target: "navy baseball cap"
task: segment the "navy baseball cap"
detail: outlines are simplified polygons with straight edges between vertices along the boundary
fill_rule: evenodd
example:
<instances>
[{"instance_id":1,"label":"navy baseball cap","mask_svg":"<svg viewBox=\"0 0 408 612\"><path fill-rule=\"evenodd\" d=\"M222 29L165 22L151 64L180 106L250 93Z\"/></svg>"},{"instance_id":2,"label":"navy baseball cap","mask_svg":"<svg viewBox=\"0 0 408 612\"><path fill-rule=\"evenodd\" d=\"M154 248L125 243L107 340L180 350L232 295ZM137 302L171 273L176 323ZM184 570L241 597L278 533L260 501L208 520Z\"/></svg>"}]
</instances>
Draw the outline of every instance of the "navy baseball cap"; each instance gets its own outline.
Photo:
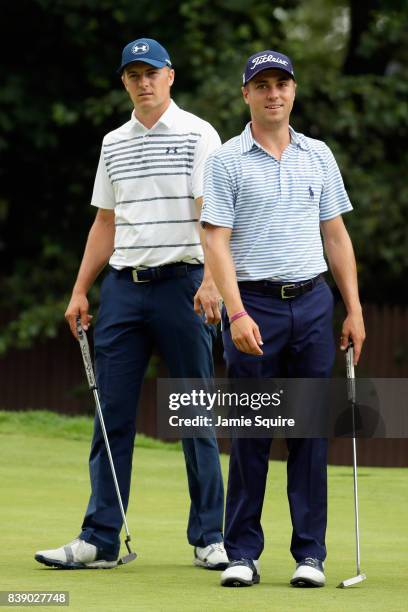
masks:
<instances>
[{"instance_id":1,"label":"navy baseball cap","mask_svg":"<svg viewBox=\"0 0 408 612\"><path fill-rule=\"evenodd\" d=\"M244 74L243 75L243 83L244 85L260 72L267 69L278 69L287 73L294 81L295 79L292 63L289 57L281 53L271 50L264 50L251 55L247 61Z\"/></svg>"},{"instance_id":2,"label":"navy baseball cap","mask_svg":"<svg viewBox=\"0 0 408 612\"><path fill-rule=\"evenodd\" d=\"M123 69L129 64L138 61L147 63L157 68L162 68L165 66L171 67L172 65L168 52L163 46L153 39L147 38L141 38L127 44L124 48L122 54L122 60L118 72L122 73Z\"/></svg>"}]
</instances>

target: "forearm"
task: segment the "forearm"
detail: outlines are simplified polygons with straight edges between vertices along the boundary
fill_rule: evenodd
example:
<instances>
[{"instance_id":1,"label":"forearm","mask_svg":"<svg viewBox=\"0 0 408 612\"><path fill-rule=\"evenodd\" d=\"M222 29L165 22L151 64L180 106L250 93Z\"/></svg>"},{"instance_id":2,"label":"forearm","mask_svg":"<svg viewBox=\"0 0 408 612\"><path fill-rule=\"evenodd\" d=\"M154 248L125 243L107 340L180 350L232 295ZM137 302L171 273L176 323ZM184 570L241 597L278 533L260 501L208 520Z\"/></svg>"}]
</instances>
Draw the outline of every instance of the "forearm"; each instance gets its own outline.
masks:
<instances>
[{"instance_id":1,"label":"forearm","mask_svg":"<svg viewBox=\"0 0 408 612\"><path fill-rule=\"evenodd\" d=\"M78 275L73 290L73 294L86 294L99 274L106 265L113 251L114 245L114 223L110 222L102 221L97 217L94 222L89 233Z\"/></svg>"},{"instance_id":2,"label":"forearm","mask_svg":"<svg viewBox=\"0 0 408 612\"><path fill-rule=\"evenodd\" d=\"M198 220L198 224L199 233L201 245L203 250L204 258L204 264L203 283L206 284L206 283L210 284L214 283L214 279L209 265L206 250L206 238L205 231L201 225L200 221ZM199 219L201 214L203 202L203 197L195 198L195 203L198 216Z\"/></svg>"},{"instance_id":3,"label":"forearm","mask_svg":"<svg viewBox=\"0 0 408 612\"><path fill-rule=\"evenodd\" d=\"M212 274L213 278L222 297L229 316L244 309L238 286L235 269L228 241L224 237L220 235L216 228L205 230L205 235L206 255Z\"/></svg>"},{"instance_id":4,"label":"forearm","mask_svg":"<svg viewBox=\"0 0 408 612\"><path fill-rule=\"evenodd\" d=\"M347 231L338 239L329 239L325 241L325 249L331 271L337 286L341 294L346 309L348 313L361 311L361 306L359 297L356 264L354 253L351 241Z\"/></svg>"},{"instance_id":5,"label":"forearm","mask_svg":"<svg viewBox=\"0 0 408 612\"><path fill-rule=\"evenodd\" d=\"M340 216L321 223L321 228L323 236L325 250L333 276L341 294L347 311L347 317L343 323L340 341L340 349L345 350L351 340L354 344L354 365L358 362L365 337L364 324L358 289L356 263L351 240Z\"/></svg>"},{"instance_id":6,"label":"forearm","mask_svg":"<svg viewBox=\"0 0 408 612\"><path fill-rule=\"evenodd\" d=\"M209 226L206 230L206 249L208 261L216 284L224 300L227 312L230 318L235 314L245 310L242 301L237 281L235 268L230 249L229 241L232 231L228 228ZM259 356L263 354L261 347L263 343L259 327L249 315L235 319L230 325L231 338L236 348L245 353Z\"/></svg>"},{"instance_id":7,"label":"forearm","mask_svg":"<svg viewBox=\"0 0 408 612\"><path fill-rule=\"evenodd\" d=\"M205 230L201 226L199 227L200 241L203 249L204 257L204 264L203 283L215 283L215 281L209 264L206 243Z\"/></svg>"}]
</instances>

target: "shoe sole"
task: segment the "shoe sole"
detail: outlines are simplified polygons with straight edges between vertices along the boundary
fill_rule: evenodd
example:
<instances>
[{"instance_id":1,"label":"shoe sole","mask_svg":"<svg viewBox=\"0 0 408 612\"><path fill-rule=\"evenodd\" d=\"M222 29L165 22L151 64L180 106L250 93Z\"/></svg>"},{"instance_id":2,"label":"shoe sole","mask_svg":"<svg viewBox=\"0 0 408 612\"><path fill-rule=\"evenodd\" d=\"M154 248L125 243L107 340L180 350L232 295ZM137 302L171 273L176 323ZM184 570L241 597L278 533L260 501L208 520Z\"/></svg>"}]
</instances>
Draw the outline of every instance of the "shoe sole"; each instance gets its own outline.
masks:
<instances>
[{"instance_id":1,"label":"shoe sole","mask_svg":"<svg viewBox=\"0 0 408 612\"><path fill-rule=\"evenodd\" d=\"M96 561L90 564L76 563L69 563L51 559L40 555L35 555L35 559L36 561L45 565L48 567L55 567L59 569L68 570L91 569L112 569L118 566L118 562L116 561L109 562L105 561Z\"/></svg>"},{"instance_id":2,"label":"shoe sole","mask_svg":"<svg viewBox=\"0 0 408 612\"><path fill-rule=\"evenodd\" d=\"M226 569L228 565L228 563L219 563L215 565L211 564L207 561L200 561L202 560L196 558L192 561L196 567L199 567L210 570L215 570L222 571Z\"/></svg>"},{"instance_id":3,"label":"shoe sole","mask_svg":"<svg viewBox=\"0 0 408 612\"><path fill-rule=\"evenodd\" d=\"M234 578L232 577L227 579L221 583L221 586L228 587L248 587L257 584L259 584L260 580L260 576L256 575L252 580L248 581L245 580L240 578Z\"/></svg>"},{"instance_id":4,"label":"shoe sole","mask_svg":"<svg viewBox=\"0 0 408 612\"><path fill-rule=\"evenodd\" d=\"M292 586L300 588L316 588L325 586L325 583L317 582L310 579L301 578L291 579L290 583Z\"/></svg>"}]
</instances>

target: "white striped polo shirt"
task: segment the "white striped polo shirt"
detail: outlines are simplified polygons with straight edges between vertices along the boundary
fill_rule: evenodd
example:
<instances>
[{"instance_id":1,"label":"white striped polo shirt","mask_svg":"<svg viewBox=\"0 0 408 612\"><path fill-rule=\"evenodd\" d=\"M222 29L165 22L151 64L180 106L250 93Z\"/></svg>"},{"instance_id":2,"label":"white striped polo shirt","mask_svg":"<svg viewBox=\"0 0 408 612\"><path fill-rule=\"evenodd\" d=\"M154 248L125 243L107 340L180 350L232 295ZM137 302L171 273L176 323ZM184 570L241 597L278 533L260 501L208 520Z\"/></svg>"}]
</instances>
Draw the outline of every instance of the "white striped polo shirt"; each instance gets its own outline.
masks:
<instances>
[{"instance_id":1,"label":"white striped polo shirt","mask_svg":"<svg viewBox=\"0 0 408 612\"><path fill-rule=\"evenodd\" d=\"M91 203L95 207L115 210L115 248L109 264L118 269L125 267L153 267L181 261L196 263L203 262L203 254L200 242L197 209L194 199L203 196L203 181L204 163L210 153L220 146L221 142L216 130L207 122L181 109L173 101L151 130L142 125L132 113L131 120L104 137Z\"/></svg>"},{"instance_id":2,"label":"white striped polo shirt","mask_svg":"<svg viewBox=\"0 0 408 612\"><path fill-rule=\"evenodd\" d=\"M217 226L233 228L230 245L238 280L275 280L296 282L312 278L327 270L320 232L320 221L329 220L352 209L339 169L332 153L325 143L305 136L290 129L291 142L284 151L280 161L267 152L253 139L250 122L240 136L232 138L207 159L204 180L204 203L201 219L203 226L207 223Z\"/></svg>"}]
</instances>

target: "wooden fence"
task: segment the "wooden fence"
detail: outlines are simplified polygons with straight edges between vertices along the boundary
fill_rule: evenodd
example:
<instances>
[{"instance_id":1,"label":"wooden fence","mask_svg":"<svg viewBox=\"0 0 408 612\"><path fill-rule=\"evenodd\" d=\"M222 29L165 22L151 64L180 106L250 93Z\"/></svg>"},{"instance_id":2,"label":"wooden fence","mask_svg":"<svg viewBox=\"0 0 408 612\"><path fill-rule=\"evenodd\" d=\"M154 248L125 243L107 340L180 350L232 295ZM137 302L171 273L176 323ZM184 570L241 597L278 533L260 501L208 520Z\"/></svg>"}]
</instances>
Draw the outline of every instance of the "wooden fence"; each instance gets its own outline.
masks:
<instances>
[{"instance_id":1,"label":"wooden fence","mask_svg":"<svg viewBox=\"0 0 408 612\"><path fill-rule=\"evenodd\" d=\"M46 409L67 414L92 414L94 410L93 398L87 388L79 348L64 326L57 339L39 343L32 349L10 352L0 360L0 409L13 410ZM364 309L367 333L367 339L357 374L367 377L408 377L408 310L397 307L366 305ZM408 439L373 439L358 441L360 465L391 466L408 466ZM156 414L155 379L147 379L143 388L138 417L138 431L156 437ZM333 439L330 445L330 463L348 465L351 461L351 441L347 439ZM225 376L222 358L222 347L219 340L215 348L216 376L221 377ZM272 458L282 459L286 458L286 448L284 440L276 440L272 446ZM339 351L334 374L344 375L344 358ZM228 451L229 444L227 440L220 440L220 450ZM166 370L160 364L157 375L166 376Z\"/></svg>"}]
</instances>

